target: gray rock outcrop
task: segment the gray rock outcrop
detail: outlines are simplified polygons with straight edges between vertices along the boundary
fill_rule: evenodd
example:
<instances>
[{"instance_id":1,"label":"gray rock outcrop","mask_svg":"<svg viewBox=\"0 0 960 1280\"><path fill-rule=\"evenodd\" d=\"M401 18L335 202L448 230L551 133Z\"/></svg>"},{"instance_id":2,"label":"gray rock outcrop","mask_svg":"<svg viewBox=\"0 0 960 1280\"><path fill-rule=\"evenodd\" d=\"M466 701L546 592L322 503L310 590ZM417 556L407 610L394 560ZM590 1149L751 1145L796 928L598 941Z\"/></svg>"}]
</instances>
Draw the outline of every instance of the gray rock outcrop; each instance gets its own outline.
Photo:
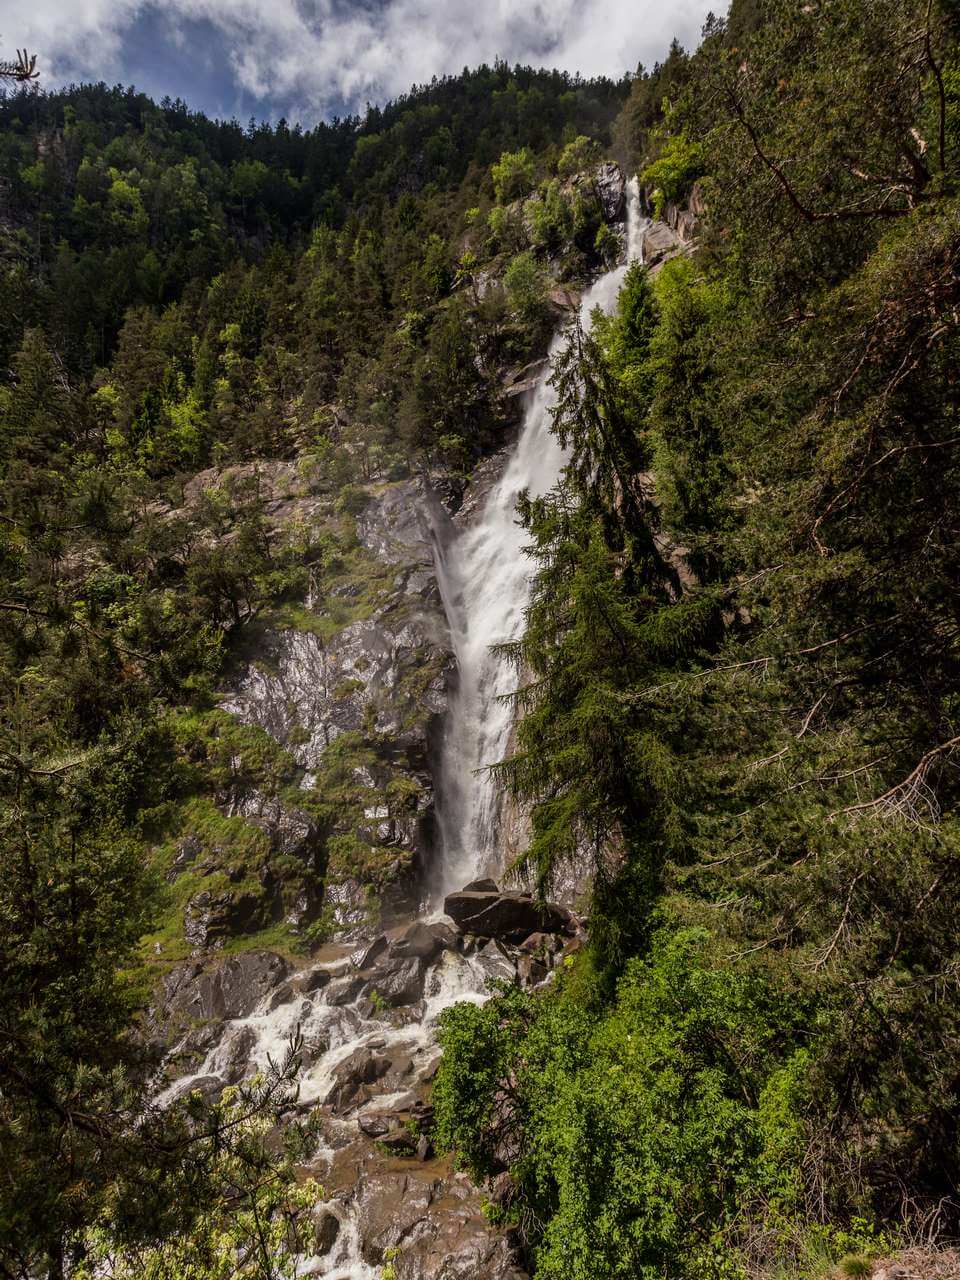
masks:
<instances>
[{"instance_id":1,"label":"gray rock outcrop","mask_svg":"<svg viewBox=\"0 0 960 1280\"><path fill-rule=\"evenodd\" d=\"M524 894L485 890L463 890L447 896L444 903L444 910L462 932L518 943L534 933L575 933L574 918L569 911L555 904L537 902L533 897Z\"/></svg>"},{"instance_id":2,"label":"gray rock outcrop","mask_svg":"<svg viewBox=\"0 0 960 1280\"><path fill-rule=\"evenodd\" d=\"M598 166L594 178L594 184L605 222L620 222L625 214L625 178L620 166L612 162L607 162Z\"/></svg>"}]
</instances>

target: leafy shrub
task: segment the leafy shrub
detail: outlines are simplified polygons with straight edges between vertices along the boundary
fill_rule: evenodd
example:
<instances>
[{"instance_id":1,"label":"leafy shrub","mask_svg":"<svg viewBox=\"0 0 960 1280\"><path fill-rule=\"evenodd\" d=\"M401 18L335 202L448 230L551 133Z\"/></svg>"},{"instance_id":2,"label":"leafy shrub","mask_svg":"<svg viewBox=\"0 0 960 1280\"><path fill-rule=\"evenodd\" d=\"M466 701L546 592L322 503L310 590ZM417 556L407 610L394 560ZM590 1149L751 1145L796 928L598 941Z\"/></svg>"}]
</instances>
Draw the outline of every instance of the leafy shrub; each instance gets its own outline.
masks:
<instances>
[{"instance_id":1,"label":"leafy shrub","mask_svg":"<svg viewBox=\"0 0 960 1280\"><path fill-rule=\"evenodd\" d=\"M547 285L543 270L532 252L527 250L514 257L504 274L504 281L510 306L519 321L532 328L539 329L546 318L547 306Z\"/></svg>"},{"instance_id":2,"label":"leafy shrub","mask_svg":"<svg viewBox=\"0 0 960 1280\"><path fill-rule=\"evenodd\" d=\"M600 158L601 150L597 143L585 135L580 135L565 146L557 162L557 173L562 178L571 176L586 169Z\"/></svg>"},{"instance_id":3,"label":"leafy shrub","mask_svg":"<svg viewBox=\"0 0 960 1280\"><path fill-rule=\"evenodd\" d=\"M794 1104L803 1104L803 1090L776 1088L776 1104L761 1105L764 1089L780 1067L779 1049L785 1029L801 1020L803 1005L791 988L763 969L721 967L705 929L658 933L647 959L631 961L607 1013L591 1013L591 1001L574 974L560 976L556 991L540 999L510 990L481 1008L459 1005L444 1015L441 1034L444 1054L436 1086L437 1140L478 1178L508 1163L519 1192L523 1220L544 1225L533 1231L538 1280L604 1280L667 1273L695 1277L716 1273L734 1248L698 1229L697 1223L732 1224L744 1206L776 1186L783 1213L797 1207L785 1198L767 1147L785 1157L799 1130Z\"/></svg>"},{"instance_id":4,"label":"leafy shrub","mask_svg":"<svg viewBox=\"0 0 960 1280\"><path fill-rule=\"evenodd\" d=\"M524 231L522 220L516 211L497 204L491 210L488 216L487 225L491 235L491 249L496 250L514 251L524 244Z\"/></svg>"},{"instance_id":5,"label":"leafy shrub","mask_svg":"<svg viewBox=\"0 0 960 1280\"><path fill-rule=\"evenodd\" d=\"M532 153L528 148L524 147L515 152L505 152L501 154L500 160L492 166L491 171L495 194L498 202L503 203L526 196L533 190L535 175L535 161Z\"/></svg>"},{"instance_id":6,"label":"leafy shrub","mask_svg":"<svg viewBox=\"0 0 960 1280\"><path fill-rule=\"evenodd\" d=\"M639 176L640 183L654 187L654 212L656 217L661 217L665 203L678 203L686 196L694 182L703 174L704 150L700 144L690 141L683 132L671 136L665 141L657 158L643 169Z\"/></svg>"},{"instance_id":7,"label":"leafy shrub","mask_svg":"<svg viewBox=\"0 0 960 1280\"><path fill-rule=\"evenodd\" d=\"M570 205L562 193L558 180L554 179L543 185L539 199L529 202L527 206L534 245L551 254L559 253L573 232L573 217Z\"/></svg>"}]
</instances>

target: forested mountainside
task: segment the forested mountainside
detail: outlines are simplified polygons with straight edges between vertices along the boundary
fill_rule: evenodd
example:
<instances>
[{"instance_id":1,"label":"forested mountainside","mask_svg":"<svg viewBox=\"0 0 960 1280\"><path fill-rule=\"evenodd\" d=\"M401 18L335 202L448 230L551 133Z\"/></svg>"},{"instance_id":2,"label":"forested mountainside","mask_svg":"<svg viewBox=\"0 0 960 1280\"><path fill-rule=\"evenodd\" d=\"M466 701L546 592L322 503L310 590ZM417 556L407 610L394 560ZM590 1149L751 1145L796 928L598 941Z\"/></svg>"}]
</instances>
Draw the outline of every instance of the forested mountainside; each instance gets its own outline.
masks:
<instances>
[{"instance_id":1,"label":"forested mountainside","mask_svg":"<svg viewBox=\"0 0 960 1280\"><path fill-rule=\"evenodd\" d=\"M0 1276L281 1277L317 1253L314 1275L431 1280L864 1274L893 1254L924 1275L952 1275L960 1216L957 805L957 380L960 231L960 18L951 0L736 0L727 20L710 19L701 46L622 83L498 65L426 85L388 107L314 128L226 124L105 85L12 94L0 102L0 368L0 682ZM437 739L457 678L437 554L470 521L504 463L552 333L570 327L549 374L566 466L557 489L519 501L536 572L524 635L507 647L519 680L515 734L496 775L509 799L500 862L547 901L577 883L576 914L546 905L524 953L414 918L437 850ZM371 1111L347 1146L355 1191L315 1183L317 1147L339 1149L348 1112L410 1089L411 1063L389 1049L426 1019L428 967L439 955L504 978L489 999L456 1003L441 1016L442 1061L427 1063L402 1107L403 1132ZM367 1029L369 1047L297 1097L299 1070L331 1049L293 1030L289 1050L255 1037L249 1020L322 993L325 1008ZM609 316L574 320L580 291L624 257L623 175L637 176L652 228ZM367 1217L341 1271L331 1261L358 1213Z\"/></svg>"},{"instance_id":2,"label":"forested mountainside","mask_svg":"<svg viewBox=\"0 0 960 1280\"><path fill-rule=\"evenodd\" d=\"M305 1247L319 1195L295 1190L316 1137L295 1123L294 1076L317 1044L280 1046L261 1083L244 1084L245 1058L227 1073L241 1093L156 1106L158 1063L172 1078L196 1068L227 1017L254 1006L263 983L307 964L329 938L355 951L366 925L417 905L433 844L432 756L452 660L427 531L456 511L476 463L511 439L529 370L582 283L620 253L623 180L603 159L628 85L498 65L433 84L368 117L301 130L216 124L173 104L102 86L10 95L0 105L0 218L4 270L0 636L3 692L0 985L0 1273L6 1274L226 1275L237 1242L244 1275L274 1275ZM243 981L223 998L219 965L237 955ZM264 1141L282 1116L285 1150ZM343 1002L351 1019L357 984L347 978ZM400 1012L420 997L400 983Z\"/></svg>"},{"instance_id":3,"label":"forested mountainside","mask_svg":"<svg viewBox=\"0 0 960 1280\"><path fill-rule=\"evenodd\" d=\"M960 135L957 8L947 4L763 1L735 32L713 24L646 142L652 201L690 199L702 213L696 253L670 261L652 283L634 267L616 317L577 339L557 368L557 426L572 452L561 488L523 511L539 569L526 635L515 654L525 680L515 753L501 766L504 783L534 808L527 861L545 889L565 859L588 848L595 864L589 951L544 994L511 990L483 1007L448 1013L436 1100L441 1131L478 1177L498 1175L499 1211L521 1224L541 1278L818 1273L842 1257L846 1274L867 1274L871 1257L958 1234L957 743L958 290ZM913 1258L913 1274L949 1275L955 1261Z\"/></svg>"}]
</instances>

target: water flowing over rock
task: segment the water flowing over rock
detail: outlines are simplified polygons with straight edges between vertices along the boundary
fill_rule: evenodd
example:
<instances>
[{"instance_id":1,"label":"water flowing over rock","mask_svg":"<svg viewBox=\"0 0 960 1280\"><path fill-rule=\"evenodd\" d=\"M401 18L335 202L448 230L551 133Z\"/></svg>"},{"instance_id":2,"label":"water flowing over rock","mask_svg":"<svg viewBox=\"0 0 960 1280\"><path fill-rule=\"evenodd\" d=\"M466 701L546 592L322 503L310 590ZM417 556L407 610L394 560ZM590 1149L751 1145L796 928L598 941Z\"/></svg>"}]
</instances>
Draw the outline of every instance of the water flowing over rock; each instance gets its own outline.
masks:
<instances>
[{"instance_id":1,"label":"water flowing over rock","mask_svg":"<svg viewBox=\"0 0 960 1280\"><path fill-rule=\"evenodd\" d=\"M312 1168L327 1197L315 1210L315 1249L298 1274L338 1280L376 1280L390 1249L397 1280L525 1280L515 1239L487 1222L478 1190L432 1151L430 1089L439 1061L435 1027L443 1010L461 1001L484 1002L493 978L537 988L582 944L582 926L569 908L497 886L505 861L503 825L522 831L522 814L505 819L498 790L485 767L506 754L515 717L509 702L518 674L491 646L520 638L534 570L515 516L518 492L545 493L557 482L566 458L551 430L547 366L524 371L526 408L517 444L480 467L453 522L425 479L388 484L373 495L356 522L361 546L395 571L392 588L373 610L326 639L310 630L277 632L241 678L226 707L246 721L260 726L292 752L309 779L323 768L324 754L339 736L372 723L419 788L419 802L402 822L379 806L376 765L365 765L356 778L372 795L364 821L385 847L416 851L420 872L432 852L432 901L447 911L417 915L414 900L390 910L371 911L367 887L357 875L328 876L324 893L339 935L298 972L273 951L194 959L169 973L148 1028L165 1060L161 1104L197 1087L210 1095L281 1058L291 1035L302 1035L299 1106L320 1114L325 1143ZM231 810L267 831L272 846L295 858L309 857L317 833L311 819L294 806L251 792L224 797ZM246 908L239 890L190 901L190 925L199 946L209 946L225 914ZM627 268L623 265L595 282L580 303L585 321L595 306L612 308ZM620 216L624 184L616 166L602 166L595 179L606 217ZM628 187L628 253L640 254L642 229L635 182ZM187 846L176 855L188 867L201 851Z\"/></svg>"},{"instance_id":2,"label":"water flowing over rock","mask_svg":"<svg viewBox=\"0 0 960 1280\"><path fill-rule=\"evenodd\" d=\"M446 720L439 780L438 815L443 849L435 889L438 901L470 879L500 870L502 800L488 767L505 757L514 719L510 696L517 688L517 675L510 662L494 647L516 641L522 633L534 566L524 551L527 536L516 520L516 504L521 490L536 498L557 484L566 456L551 428L555 393L543 375L531 394L518 444L498 480L490 489L481 513L451 542L438 548L438 576L457 660L457 685ZM585 325L595 307L612 310L627 268L623 265L601 277L585 294L579 310ZM627 231L628 260L640 255L643 244L636 180L631 181ZM551 346L552 357L566 340L562 329Z\"/></svg>"}]
</instances>

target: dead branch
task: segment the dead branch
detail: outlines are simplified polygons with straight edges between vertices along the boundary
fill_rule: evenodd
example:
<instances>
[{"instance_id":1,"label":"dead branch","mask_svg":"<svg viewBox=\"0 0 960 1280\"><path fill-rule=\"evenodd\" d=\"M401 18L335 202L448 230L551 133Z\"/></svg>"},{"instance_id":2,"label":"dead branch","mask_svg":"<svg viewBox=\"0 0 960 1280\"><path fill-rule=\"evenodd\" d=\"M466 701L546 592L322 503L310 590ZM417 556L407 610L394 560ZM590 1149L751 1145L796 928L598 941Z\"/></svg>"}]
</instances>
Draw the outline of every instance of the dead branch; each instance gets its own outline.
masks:
<instances>
[{"instance_id":1,"label":"dead branch","mask_svg":"<svg viewBox=\"0 0 960 1280\"><path fill-rule=\"evenodd\" d=\"M956 736L932 749L925 754L907 777L876 798L836 811L829 815L830 819L840 816L871 813L892 817L901 817L915 825L924 826L919 816L924 810L931 824L937 824L940 814L940 806L935 792L927 781L927 775L938 760L947 756L960 744L960 736Z\"/></svg>"},{"instance_id":2,"label":"dead branch","mask_svg":"<svg viewBox=\"0 0 960 1280\"><path fill-rule=\"evenodd\" d=\"M27 49L19 50L18 48L16 61L0 61L0 79L10 79L20 82L25 82L37 79L40 73L35 70L37 55L28 55Z\"/></svg>"}]
</instances>

